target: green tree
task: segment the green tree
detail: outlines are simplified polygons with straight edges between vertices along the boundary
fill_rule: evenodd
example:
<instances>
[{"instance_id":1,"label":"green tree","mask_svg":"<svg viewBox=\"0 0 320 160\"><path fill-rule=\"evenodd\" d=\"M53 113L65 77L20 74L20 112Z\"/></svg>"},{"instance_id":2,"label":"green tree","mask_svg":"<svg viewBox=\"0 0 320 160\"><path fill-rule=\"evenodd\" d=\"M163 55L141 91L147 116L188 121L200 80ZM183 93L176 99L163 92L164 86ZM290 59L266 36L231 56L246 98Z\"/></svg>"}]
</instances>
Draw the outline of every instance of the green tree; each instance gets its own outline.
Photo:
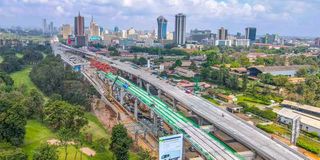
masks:
<instances>
[{"instance_id":1,"label":"green tree","mask_svg":"<svg viewBox=\"0 0 320 160\"><path fill-rule=\"evenodd\" d=\"M258 77L262 83L271 84L275 83L273 81L273 76L269 73L265 73L267 74L259 74Z\"/></svg>"},{"instance_id":2,"label":"green tree","mask_svg":"<svg viewBox=\"0 0 320 160\"><path fill-rule=\"evenodd\" d=\"M68 143L75 135L74 130L73 132L71 128L62 127L64 128L60 128L58 131L58 136L61 144L64 148L65 156L65 160L69 159L68 158Z\"/></svg>"},{"instance_id":3,"label":"green tree","mask_svg":"<svg viewBox=\"0 0 320 160\"><path fill-rule=\"evenodd\" d=\"M42 121L43 116L43 112L44 100L43 96L35 89L32 89L30 92L29 96L25 99L24 103L27 109L27 117L30 118L40 118Z\"/></svg>"},{"instance_id":4,"label":"green tree","mask_svg":"<svg viewBox=\"0 0 320 160\"><path fill-rule=\"evenodd\" d=\"M22 60L23 60L25 64L35 64L39 62L43 59L43 56L41 52L37 51L28 51L30 52L26 52L23 56Z\"/></svg>"},{"instance_id":5,"label":"green tree","mask_svg":"<svg viewBox=\"0 0 320 160\"><path fill-rule=\"evenodd\" d=\"M112 134L110 148L111 150L114 154L117 160L128 160L129 158L128 152L133 142L131 138L128 136L127 129L122 124L118 124L112 128Z\"/></svg>"},{"instance_id":6,"label":"green tree","mask_svg":"<svg viewBox=\"0 0 320 160\"><path fill-rule=\"evenodd\" d=\"M27 156L23 151L21 148L18 148L8 143L0 143L0 160L27 160L28 157Z\"/></svg>"},{"instance_id":7,"label":"green tree","mask_svg":"<svg viewBox=\"0 0 320 160\"><path fill-rule=\"evenodd\" d=\"M194 71L197 70L197 66L195 62L192 61L190 67L188 68Z\"/></svg>"},{"instance_id":8,"label":"green tree","mask_svg":"<svg viewBox=\"0 0 320 160\"><path fill-rule=\"evenodd\" d=\"M175 61L174 65L177 67L183 66L182 65L182 61L179 59Z\"/></svg>"},{"instance_id":9,"label":"green tree","mask_svg":"<svg viewBox=\"0 0 320 160\"><path fill-rule=\"evenodd\" d=\"M24 137L25 133L25 126L27 122L26 116L26 112L23 106L17 103L12 102L8 99L0 99L0 141L8 142L16 146L23 144Z\"/></svg>"},{"instance_id":10,"label":"green tree","mask_svg":"<svg viewBox=\"0 0 320 160\"><path fill-rule=\"evenodd\" d=\"M60 93L62 92L63 82L65 75L64 67L62 62L59 57L49 56L48 55L45 59L38 64L33 67L31 72L30 75L31 80L47 95L50 95L54 93Z\"/></svg>"},{"instance_id":11,"label":"green tree","mask_svg":"<svg viewBox=\"0 0 320 160\"><path fill-rule=\"evenodd\" d=\"M83 108L82 110L80 106L75 106L68 103L64 101L55 101L48 103L45 107L44 111L45 119L44 117L45 122L47 122L51 128L55 130L59 130L62 128L67 128L69 129L76 134L80 132L80 129L88 123L86 117L85 119Z\"/></svg>"},{"instance_id":12,"label":"green tree","mask_svg":"<svg viewBox=\"0 0 320 160\"><path fill-rule=\"evenodd\" d=\"M63 83L63 92L61 92L62 98L68 101L69 103L81 105L86 107L87 110L90 110L90 103L88 99L87 100L87 95L89 86L88 86L81 82L76 80L65 80Z\"/></svg>"},{"instance_id":13,"label":"green tree","mask_svg":"<svg viewBox=\"0 0 320 160\"><path fill-rule=\"evenodd\" d=\"M147 63L147 59L143 57L140 57L138 60L138 64L141 65L146 65Z\"/></svg>"},{"instance_id":14,"label":"green tree","mask_svg":"<svg viewBox=\"0 0 320 160\"><path fill-rule=\"evenodd\" d=\"M288 78L289 77L280 75L278 76L274 76L273 79L273 83L277 86L284 87L288 82Z\"/></svg>"},{"instance_id":15,"label":"green tree","mask_svg":"<svg viewBox=\"0 0 320 160\"><path fill-rule=\"evenodd\" d=\"M242 77L242 87L241 87L244 92L247 88L249 82L248 79L248 75L246 74L245 73Z\"/></svg>"},{"instance_id":16,"label":"green tree","mask_svg":"<svg viewBox=\"0 0 320 160\"><path fill-rule=\"evenodd\" d=\"M58 153L55 146L46 144L44 144L39 147L39 148L35 150L35 152L33 156L33 160L58 160L59 156L58 157Z\"/></svg>"},{"instance_id":17,"label":"green tree","mask_svg":"<svg viewBox=\"0 0 320 160\"><path fill-rule=\"evenodd\" d=\"M22 67L23 62L14 55L9 55L5 56L3 61L4 62L0 63L0 70L1 70L8 73L12 73L12 72L20 70Z\"/></svg>"},{"instance_id":18,"label":"green tree","mask_svg":"<svg viewBox=\"0 0 320 160\"><path fill-rule=\"evenodd\" d=\"M296 76L300 77L304 77L308 75L308 71L307 68L303 67L304 68L301 68L296 72Z\"/></svg>"},{"instance_id":19,"label":"green tree","mask_svg":"<svg viewBox=\"0 0 320 160\"><path fill-rule=\"evenodd\" d=\"M0 85L2 82L6 85L12 86L14 83L13 79L6 73L4 72L0 72Z\"/></svg>"}]
</instances>

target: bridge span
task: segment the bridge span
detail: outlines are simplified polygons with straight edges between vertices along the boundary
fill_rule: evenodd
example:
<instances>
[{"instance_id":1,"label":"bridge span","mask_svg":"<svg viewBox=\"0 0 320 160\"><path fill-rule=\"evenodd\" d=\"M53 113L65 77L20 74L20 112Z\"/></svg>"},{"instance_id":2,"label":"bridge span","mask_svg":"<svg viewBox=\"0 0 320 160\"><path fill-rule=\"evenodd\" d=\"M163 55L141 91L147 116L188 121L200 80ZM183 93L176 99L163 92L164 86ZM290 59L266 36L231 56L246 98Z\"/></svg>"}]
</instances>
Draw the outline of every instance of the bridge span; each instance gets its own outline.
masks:
<instances>
[{"instance_id":1,"label":"bridge span","mask_svg":"<svg viewBox=\"0 0 320 160\"><path fill-rule=\"evenodd\" d=\"M251 125L241 119L213 104L197 96L185 93L185 92L178 88L170 85L164 81L159 79L147 72L141 69L135 69L129 64L124 63L104 56L94 54L94 53L77 49L67 46L60 44L56 44L56 47L65 47L63 48L73 49L77 52L90 56L94 56L101 61L108 62L111 66L123 71L140 79L153 86L162 92L164 92L168 95L172 96L177 101L185 105L191 111L202 118L243 144L248 147L254 151L259 155L265 159L276 160L301 160L308 159L302 154L279 141L271 138L269 135L254 126ZM220 116L224 115L222 119Z\"/></svg>"}]
</instances>

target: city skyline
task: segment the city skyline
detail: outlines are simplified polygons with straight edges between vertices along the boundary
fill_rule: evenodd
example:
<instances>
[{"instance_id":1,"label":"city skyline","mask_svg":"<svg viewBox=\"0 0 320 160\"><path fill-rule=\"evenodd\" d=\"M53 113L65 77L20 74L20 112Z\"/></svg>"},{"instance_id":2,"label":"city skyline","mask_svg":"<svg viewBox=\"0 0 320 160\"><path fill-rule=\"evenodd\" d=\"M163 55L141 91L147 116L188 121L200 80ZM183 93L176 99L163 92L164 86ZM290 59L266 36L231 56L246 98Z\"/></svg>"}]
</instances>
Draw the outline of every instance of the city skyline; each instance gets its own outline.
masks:
<instances>
[{"instance_id":1,"label":"city skyline","mask_svg":"<svg viewBox=\"0 0 320 160\"><path fill-rule=\"evenodd\" d=\"M58 0L53 2L48 0L16 0L12 1L6 0L0 1L0 14L2 17L1 27L7 27L19 25L23 27L34 27L41 28L41 20L44 18L54 22L55 26L62 26L62 24L72 24L73 17L80 11L83 16L87 19L85 26L89 26L89 20L92 15L100 26L112 29L116 26L125 29L132 27L142 30L152 30L157 28L155 20L158 16L162 15L168 19L168 31L174 31L174 15L181 12L185 14L188 18L187 31L197 28L204 29L216 30L222 26L229 29L230 34L234 34L240 31L243 33L243 29L247 27L254 27L258 28L257 35L262 35L266 33L273 33L290 36L311 36L316 37L320 35L320 31L318 28L320 21L313 21L320 12L316 9L320 7L320 2L315 0L301 1L292 0L280 2L263 0L264 1L250 0L224 0L220 1L212 0L191 0L183 1L179 0L171 1L162 1L160 2L152 0L143 1L139 0L125 0L118 2L106 0L90 1L92 0Z\"/></svg>"}]
</instances>

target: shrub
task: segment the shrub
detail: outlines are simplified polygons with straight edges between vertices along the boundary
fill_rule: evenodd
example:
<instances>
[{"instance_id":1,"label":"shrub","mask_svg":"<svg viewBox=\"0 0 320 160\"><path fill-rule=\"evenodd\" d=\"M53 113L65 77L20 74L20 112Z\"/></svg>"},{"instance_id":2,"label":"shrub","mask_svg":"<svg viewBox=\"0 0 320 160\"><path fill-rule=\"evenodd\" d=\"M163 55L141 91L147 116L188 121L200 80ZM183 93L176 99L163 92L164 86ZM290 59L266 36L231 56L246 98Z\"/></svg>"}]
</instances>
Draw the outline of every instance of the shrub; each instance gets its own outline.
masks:
<instances>
[{"instance_id":1,"label":"shrub","mask_svg":"<svg viewBox=\"0 0 320 160\"><path fill-rule=\"evenodd\" d=\"M311 140L304 137L299 137L297 142L297 146L301 147L307 150L316 154L320 154L320 144L316 142Z\"/></svg>"},{"instance_id":2,"label":"shrub","mask_svg":"<svg viewBox=\"0 0 320 160\"><path fill-rule=\"evenodd\" d=\"M257 124L259 125L255 126L263 130L268 133L274 134L276 132L274 130L266 125Z\"/></svg>"}]
</instances>

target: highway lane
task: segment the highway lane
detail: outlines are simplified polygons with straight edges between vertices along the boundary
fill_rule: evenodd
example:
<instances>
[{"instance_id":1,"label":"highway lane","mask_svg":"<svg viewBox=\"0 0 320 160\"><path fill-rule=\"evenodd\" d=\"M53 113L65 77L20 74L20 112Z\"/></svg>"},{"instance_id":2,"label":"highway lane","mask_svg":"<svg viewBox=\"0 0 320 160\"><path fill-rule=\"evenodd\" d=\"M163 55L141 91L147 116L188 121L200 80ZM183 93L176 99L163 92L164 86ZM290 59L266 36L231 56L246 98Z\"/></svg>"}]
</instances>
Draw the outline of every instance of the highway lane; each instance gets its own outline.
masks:
<instances>
[{"instance_id":1,"label":"highway lane","mask_svg":"<svg viewBox=\"0 0 320 160\"><path fill-rule=\"evenodd\" d=\"M179 101L184 104L188 106L190 110L212 123L220 129L228 134L240 142L253 149L265 158L277 160L298 160L307 159L306 157L294 150L285 145L280 143L273 140L267 135L263 133L258 129L250 125L226 111L196 96L188 94L176 87L172 86L142 70L138 70L131 67L131 65L123 63L122 62L113 60L104 56L98 56L98 59L107 61L108 62L112 62L112 66L119 69L123 70L140 78L146 81L165 92L174 97ZM89 55L95 56L95 54L88 52L85 53ZM224 115L222 118L222 114Z\"/></svg>"}]
</instances>

